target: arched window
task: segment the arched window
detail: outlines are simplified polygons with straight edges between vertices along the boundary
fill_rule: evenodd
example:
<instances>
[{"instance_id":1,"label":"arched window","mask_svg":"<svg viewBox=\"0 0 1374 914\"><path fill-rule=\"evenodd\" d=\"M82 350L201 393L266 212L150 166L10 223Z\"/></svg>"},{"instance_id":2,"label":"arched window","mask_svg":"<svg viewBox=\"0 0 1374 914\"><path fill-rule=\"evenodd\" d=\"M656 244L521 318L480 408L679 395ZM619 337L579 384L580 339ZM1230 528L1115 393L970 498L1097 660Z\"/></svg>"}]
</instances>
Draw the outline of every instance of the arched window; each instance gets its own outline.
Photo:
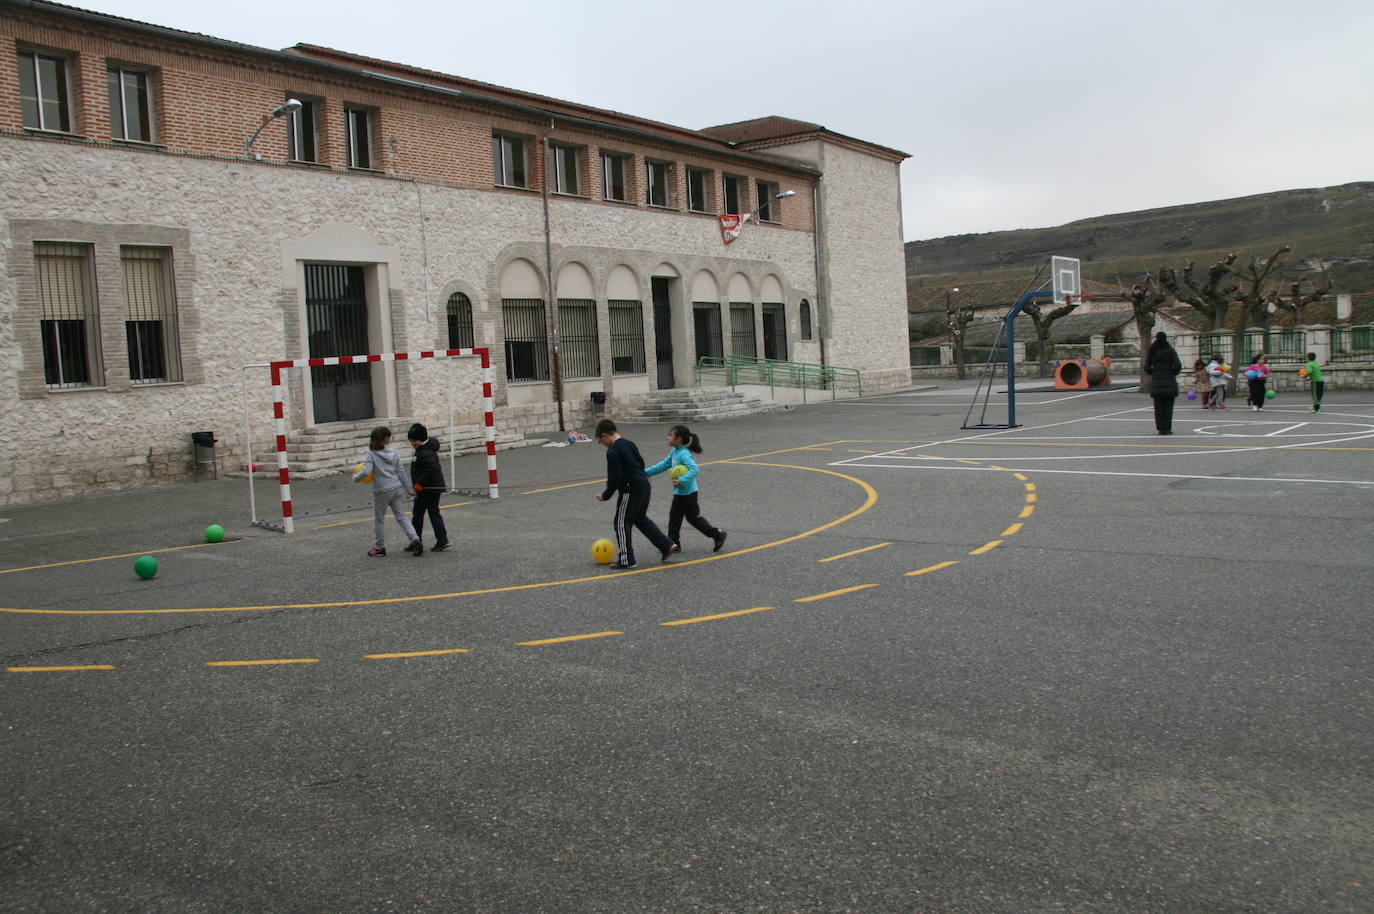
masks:
<instances>
[{"instance_id":1,"label":"arched window","mask_svg":"<svg viewBox=\"0 0 1374 914\"><path fill-rule=\"evenodd\" d=\"M808 300L802 299L799 306L800 322L800 338L804 340L811 340L813 336L812 329L812 315L811 306Z\"/></svg>"},{"instance_id":2,"label":"arched window","mask_svg":"<svg viewBox=\"0 0 1374 914\"><path fill-rule=\"evenodd\" d=\"M470 299L463 292L455 292L449 297L447 305L448 348L452 349L475 348L472 309Z\"/></svg>"}]
</instances>

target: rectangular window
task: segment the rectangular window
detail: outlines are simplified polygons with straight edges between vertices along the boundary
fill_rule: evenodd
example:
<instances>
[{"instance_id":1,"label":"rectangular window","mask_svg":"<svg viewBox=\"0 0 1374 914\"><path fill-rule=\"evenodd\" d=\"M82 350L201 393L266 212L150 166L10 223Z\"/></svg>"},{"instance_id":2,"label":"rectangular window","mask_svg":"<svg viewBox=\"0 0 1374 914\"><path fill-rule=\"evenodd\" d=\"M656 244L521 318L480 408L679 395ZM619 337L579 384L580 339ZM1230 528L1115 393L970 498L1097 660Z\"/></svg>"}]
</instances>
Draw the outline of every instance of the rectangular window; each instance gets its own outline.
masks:
<instances>
[{"instance_id":1,"label":"rectangular window","mask_svg":"<svg viewBox=\"0 0 1374 914\"><path fill-rule=\"evenodd\" d=\"M578 147L554 145L550 148L552 153L553 185L553 192L563 194L575 195L580 194L580 151Z\"/></svg>"},{"instance_id":2,"label":"rectangular window","mask_svg":"<svg viewBox=\"0 0 1374 914\"><path fill-rule=\"evenodd\" d=\"M609 300L608 305L609 310L610 348L613 375L645 374L646 370L643 315L642 302L634 300Z\"/></svg>"},{"instance_id":3,"label":"rectangular window","mask_svg":"<svg viewBox=\"0 0 1374 914\"><path fill-rule=\"evenodd\" d=\"M293 94L293 97L301 101L301 107L289 113L287 117L288 145L288 157L291 161L315 163L319 162L317 147L318 102L301 98Z\"/></svg>"},{"instance_id":4,"label":"rectangular window","mask_svg":"<svg viewBox=\"0 0 1374 914\"><path fill-rule=\"evenodd\" d=\"M372 112L366 109L352 108L345 108L346 143L348 154L348 166L353 168L368 169L373 168L372 120Z\"/></svg>"},{"instance_id":5,"label":"rectangular window","mask_svg":"<svg viewBox=\"0 0 1374 914\"><path fill-rule=\"evenodd\" d=\"M503 134L493 134L494 181L498 186L519 187L527 187L527 165L525 140L521 137Z\"/></svg>"},{"instance_id":6,"label":"rectangular window","mask_svg":"<svg viewBox=\"0 0 1374 914\"><path fill-rule=\"evenodd\" d=\"M702 358L723 359L723 352L720 307L718 303L710 302L693 302L693 320L694 340L698 361Z\"/></svg>"},{"instance_id":7,"label":"rectangular window","mask_svg":"<svg viewBox=\"0 0 1374 914\"><path fill-rule=\"evenodd\" d=\"M72 124L66 59L60 56L22 50L17 53L23 123L26 128L65 132L71 132Z\"/></svg>"},{"instance_id":8,"label":"rectangular window","mask_svg":"<svg viewBox=\"0 0 1374 914\"><path fill-rule=\"evenodd\" d=\"M181 379L176 305L171 266L171 252L168 248L143 246L122 246L120 250L123 267L126 309L126 334L131 382L136 384L176 381Z\"/></svg>"},{"instance_id":9,"label":"rectangular window","mask_svg":"<svg viewBox=\"0 0 1374 914\"><path fill-rule=\"evenodd\" d=\"M507 380L513 382L544 381L549 380L549 370L544 300L540 299L502 299L502 306Z\"/></svg>"},{"instance_id":10,"label":"rectangular window","mask_svg":"<svg viewBox=\"0 0 1374 914\"><path fill-rule=\"evenodd\" d=\"M691 168L687 169L687 182L689 210L696 212L709 212L709 199L708 192L710 177L710 172L704 169Z\"/></svg>"},{"instance_id":11,"label":"rectangular window","mask_svg":"<svg viewBox=\"0 0 1374 914\"><path fill-rule=\"evenodd\" d=\"M149 77L146 72L112 67L107 72L107 79L111 118L111 135L113 139L151 143L153 139L152 118L152 106Z\"/></svg>"},{"instance_id":12,"label":"rectangular window","mask_svg":"<svg viewBox=\"0 0 1374 914\"><path fill-rule=\"evenodd\" d=\"M758 205L758 220L763 221L777 221L775 207L775 196L779 192L777 183L757 180L756 185Z\"/></svg>"},{"instance_id":13,"label":"rectangular window","mask_svg":"<svg viewBox=\"0 0 1374 914\"><path fill-rule=\"evenodd\" d=\"M749 302L730 302L731 341L731 355L757 357L756 339L754 321L754 305Z\"/></svg>"},{"instance_id":14,"label":"rectangular window","mask_svg":"<svg viewBox=\"0 0 1374 914\"><path fill-rule=\"evenodd\" d=\"M585 378L595 378L600 376L599 350L595 304L593 300L560 299L558 306L560 364L564 377L572 379Z\"/></svg>"},{"instance_id":15,"label":"rectangular window","mask_svg":"<svg viewBox=\"0 0 1374 914\"><path fill-rule=\"evenodd\" d=\"M749 210L745 207L744 188L744 179L737 176L726 175L723 180L724 196L724 212L728 214L741 214Z\"/></svg>"},{"instance_id":16,"label":"rectangular window","mask_svg":"<svg viewBox=\"0 0 1374 914\"><path fill-rule=\"evenodd\" d=\"M612 153L602 153L603 195L606 200L628 201L627 175L627 163L628 157Z\"/></svg>"},{"instance_id":17,"label":"rectangular window","mask_svg":"<svg viewBox=\"0 0 1374 914\"><path fill-rule=\"evenodd\" d=\"M671 193L672 167L670 163L650 161L646 163L647 201L651 206L667 207L671 205Z\"/></svg>"},{"instance_id":18,"label":"rectangular window","mask_svg":"<svg viewBox=\"0 0 1374 914\"><path fill-rule=\"evenodd\" d=\"M98 386L103 383L100 367L99 331L90 246L86 244L55 242L34 242L36 280L40 309L40 320L46 384L53 389Z\"/></svg>"}]
</instances>

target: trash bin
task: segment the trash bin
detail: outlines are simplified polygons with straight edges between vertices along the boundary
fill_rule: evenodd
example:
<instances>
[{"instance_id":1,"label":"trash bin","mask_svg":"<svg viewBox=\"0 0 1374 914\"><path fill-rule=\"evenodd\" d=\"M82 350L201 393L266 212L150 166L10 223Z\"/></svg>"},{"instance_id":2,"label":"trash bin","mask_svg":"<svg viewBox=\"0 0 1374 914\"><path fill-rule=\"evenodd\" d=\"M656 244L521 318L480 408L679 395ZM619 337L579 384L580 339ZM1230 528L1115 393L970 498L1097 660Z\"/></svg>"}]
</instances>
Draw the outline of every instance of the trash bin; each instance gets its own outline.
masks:
<instances>
[{"instance_id":1,"label":"trash bin","mask_svg":"<svg viewBox=\"0 0 1374 914\"><path fill-rule=\"evenodd\" d=\"M603 391L594 391L590 393L590 398L592 402L594 415L603 415L606 401L606 393Z\"/></svg>"},{"instance_id":2,"label":"trash bin","mask_svg":"<svg viewBox=\"0 0 1374 914\"><path fill-rule=\"evenodd\" d=\"M213 478L217 478L217 462L215 450L217 442L212 431L197 431L191 433L193 448L193 477L198 477L202 470L206 470Z\"/></svg>"}]
</instances>

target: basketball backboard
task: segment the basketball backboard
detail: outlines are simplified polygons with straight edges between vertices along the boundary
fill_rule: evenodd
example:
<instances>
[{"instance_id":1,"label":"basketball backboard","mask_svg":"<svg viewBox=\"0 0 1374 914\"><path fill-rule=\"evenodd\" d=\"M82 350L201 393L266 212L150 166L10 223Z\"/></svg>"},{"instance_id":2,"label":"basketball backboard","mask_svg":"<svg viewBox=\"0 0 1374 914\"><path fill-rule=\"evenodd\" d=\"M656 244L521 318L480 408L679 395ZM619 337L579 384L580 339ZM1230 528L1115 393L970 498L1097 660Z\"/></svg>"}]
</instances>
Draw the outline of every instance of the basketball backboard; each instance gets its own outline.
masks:
<instances>
[{"instance_id":1,"label":"basketball backboard","mask_svg":"<svg viewBox=\"0 0 1374 914\"><path fill-rule=\"evenodd\" d=\"M1052 256L1051 263L1053 298L1054 303L1059 304L1067 303L1070 295L1077 298L1081 293L1080 259L1060 256Z\"/></svg>"}]
</instances>

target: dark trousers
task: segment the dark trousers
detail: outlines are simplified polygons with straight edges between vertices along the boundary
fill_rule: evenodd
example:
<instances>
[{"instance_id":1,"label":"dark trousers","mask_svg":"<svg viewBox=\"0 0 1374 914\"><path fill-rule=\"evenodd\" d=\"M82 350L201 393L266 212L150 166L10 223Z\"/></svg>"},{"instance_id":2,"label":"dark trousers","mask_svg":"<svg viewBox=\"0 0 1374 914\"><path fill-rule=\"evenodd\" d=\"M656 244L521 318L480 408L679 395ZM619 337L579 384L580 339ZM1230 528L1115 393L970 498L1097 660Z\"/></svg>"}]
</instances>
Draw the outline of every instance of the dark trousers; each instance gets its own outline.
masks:
<instances>
[{"instance_id":1,"label":"dark trousers","mask_svg":"<svg viewBox=\"0 0 1374 914\"><path fill-rule=\"evenodd\" d=\"M652 490L647 481L642 484L632 486L630 491L618 493L614 524L617 547L616 561L625 564L635 563L632 539L633 529L638 528L660 552L666 551L673 544L647 515Z\"/></svg>"},{"instance_id":2,"label":"dark trousers","mask_svg":"<svg viewBox=\"0 0 1374 914\"><path fill-rule=\"evenodd\" d=\"M422 538L426 513L431 520L436 539L436 543L440 544L448 542L446 527L439 508L439 502L443 491L436 489L425 489L415 495L412 522L415 529L417 538Z\"/></svg>"},{"instance_id":3,"label":"dark trousers","mask_svg":"<svg viewBox=\"0 0 1374 914\"><path fill-rule=\"evenodd\" d=\"M1154 403L1154 415L1156 428L1160 432L1171 432L1173 415L1176 395L1152 395Z\"/></svg>"},{"instance_id":4,"label":"dark trousers","mask_svg":"<svg viewBox=\"0 0 1374 914\"><path fill-rule=\"evenodd\" d=\"M1324 394L1324 381L1314 381L1310 383L1314 410L1319 410L1321 405L1322 398Z\"/></svg>"},{"instance_id":5,"label":"dark trousers","mask_svg":"<svg viewBox=\"0 0 1374 914\"><path fill-rule=\"evenodd\" d=\"M1249 381L1249 402L1253 405L1263 409L1265 404L1267 380L1263 378L1257 378Z\"/></svg>"},{"instance_id":6,"label":"dark trousers","mask_svg":"<svg viewBox=\"0 0 1374 914\"><path fill-rule=\"evenodd\" d=\"M715 539L721 532L701 516L698 503L698 492L674 495L671 502L668 530L668 537L672 542L680 545L680 532L684 519L705 536Z\"/></svg>"}]
</instances>

